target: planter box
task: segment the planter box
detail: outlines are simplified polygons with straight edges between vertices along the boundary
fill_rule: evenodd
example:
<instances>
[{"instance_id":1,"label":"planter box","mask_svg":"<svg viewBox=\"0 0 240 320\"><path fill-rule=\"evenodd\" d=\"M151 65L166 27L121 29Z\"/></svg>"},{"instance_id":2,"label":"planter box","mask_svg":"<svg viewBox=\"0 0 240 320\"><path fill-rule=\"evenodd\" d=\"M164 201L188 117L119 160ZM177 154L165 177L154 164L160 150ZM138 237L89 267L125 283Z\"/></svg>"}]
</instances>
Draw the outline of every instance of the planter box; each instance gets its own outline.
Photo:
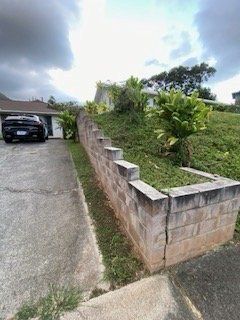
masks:
<instances>
[{"instance_id":1,"label":"planter box","mask_svg":"<svg viewBox=\"0 0 240 320\"><path fill-rule=\"evenodd\" d=\"M209 182L187 186L179 187L160 192L139 179L139 167L123 159L123 150L112 146L110 139L105 137L94 122L82 111L78 118L78 128L80 140L89 156L98 178L114 209L117 217L121 222L127 235L147 266L152 272L198 255L203 253L231 239L233 235L238 211L240 206L240 182L213 175L193 169L187 168L182 169L208 178Z\"/></svg>"}]
</instances>

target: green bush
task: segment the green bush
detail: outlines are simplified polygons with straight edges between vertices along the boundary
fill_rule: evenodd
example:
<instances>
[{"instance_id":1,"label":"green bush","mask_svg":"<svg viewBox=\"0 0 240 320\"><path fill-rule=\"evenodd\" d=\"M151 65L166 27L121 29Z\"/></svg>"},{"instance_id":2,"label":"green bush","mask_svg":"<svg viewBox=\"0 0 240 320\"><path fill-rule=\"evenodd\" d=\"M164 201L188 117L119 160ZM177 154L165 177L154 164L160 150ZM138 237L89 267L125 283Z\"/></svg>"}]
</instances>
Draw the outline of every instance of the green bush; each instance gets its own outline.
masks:
<instances>
[{"instance_id":1,"label":"green bush","mask_svg":"<svg viewBox=\"0 0 240 320\"><path fill-rule=\"evenodd\" d=\"M87 101L85 107L84 106L85 111L89 114L95 115L104 113L105 112L109 111L109 106L102 102L98 103L97 103L93 101Z\"/></svg>"},{"instance_id":2,"label":"green bush","mask_svg":"<svg viewBox=\"0 0 240 320\"><path fill-rule=\"evenodd\" d=\"M223 112L240 113L240 105L232 104L231 105L217 104L218 105L213 105L213 110Z\"/></svg>"},{"instance_id":3,"label":"green bush","mask_svg":"<svg viewBox=\"0 0 240 320\"><path fill-rule=\"evenodd\" d=\"M69 110L65 110L65 111L60 112L57 118L57 122L59 126L63 129L64 137L65 139L69 139L73 138L75 140L77 132L76 116L72 114Z\"/></svg>"},{"instance_id":4,"label":"green bush","mask_svg":"<svg viewBox=\"0 0 240 320\"><path fill-rule=\"evenodd\" d=\"M123 113L127 112L138 113L143 113L145 110L147 106L148 100L148 95L142 92L143 86L142 82L137 78L132 77L127 80L125 85L122 87L115 84L110 87L110 93L112 100L113 98L114 105L114 109L116 112Z\"/></svg>"},{"instance_id":5,"label":"green bush","mask_svg":"<svg viewBox=\"0 0 240 320\"><path fill-rule=\"evenodd\" d=\"M165 137L166 139L165 146L167 150L171 150L176 152L180 161L181 165L190 165L191 151L191 145L188 139L190 136L202 130L206 129L206 125L210 108L205 105L198 97L197 93L193 93L190 97L185 96L181 91L177 91L171 90L170 93L160 92L156 98L156 108L154 108L149 112L158 119L157 123L159 128L154 131L158 134L158 138Z\"/></svg>"}]
</instances>

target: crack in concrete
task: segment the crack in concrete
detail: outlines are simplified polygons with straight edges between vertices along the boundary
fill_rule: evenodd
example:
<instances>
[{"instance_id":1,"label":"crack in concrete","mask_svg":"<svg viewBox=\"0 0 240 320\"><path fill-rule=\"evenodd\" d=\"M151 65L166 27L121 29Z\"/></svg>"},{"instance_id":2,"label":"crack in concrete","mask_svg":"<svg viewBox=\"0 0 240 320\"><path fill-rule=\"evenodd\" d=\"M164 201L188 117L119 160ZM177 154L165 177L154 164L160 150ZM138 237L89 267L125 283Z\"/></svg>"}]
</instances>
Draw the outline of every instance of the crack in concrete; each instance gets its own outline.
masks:
<instances>
[{"instance_id":1,"label":"crack in concrete","mask_svg":"<svg viewBox=\"0 0 240 320\"><path fill-rule=\"evenodd\" d=\"M35 189L37 190L29 189L16 189L9 187L3 187L5 188L0 187L0 192L9 191L7 192L16 193L30 193L46 195L51 195L55 196L64 194L68 194L75 191L76 192L78 192L78 188L76 188L65 190L60 190L56 191L44 189Z\"/></svg>"}]
</instances>

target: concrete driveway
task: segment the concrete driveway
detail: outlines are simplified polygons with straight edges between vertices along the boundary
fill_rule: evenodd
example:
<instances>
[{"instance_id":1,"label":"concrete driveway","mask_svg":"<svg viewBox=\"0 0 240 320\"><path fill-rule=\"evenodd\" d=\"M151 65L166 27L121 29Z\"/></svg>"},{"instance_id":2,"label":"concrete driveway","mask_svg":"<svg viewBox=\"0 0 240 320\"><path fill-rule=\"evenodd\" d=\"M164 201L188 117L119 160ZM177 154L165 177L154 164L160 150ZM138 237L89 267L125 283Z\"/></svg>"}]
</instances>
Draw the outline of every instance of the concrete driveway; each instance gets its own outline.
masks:
<instances>
[{"instance_id":1,"label":"concrete driveway","mask_svg":"<svg viewBox=\"0 0 240 320\"><path fill-rule=\"evenodd\" d=\"M45 143L15 143L7 145L0 140L0 318L4 318L9 314L14 313L22 304L30 299L35 300L47 292L50 284L67 285L77 284L84 290L89 291L96 285L100 278L100 258L87 214L78 184L72 162L66 144L61 140L50 140Z\"/></svg>"}]
</instances>

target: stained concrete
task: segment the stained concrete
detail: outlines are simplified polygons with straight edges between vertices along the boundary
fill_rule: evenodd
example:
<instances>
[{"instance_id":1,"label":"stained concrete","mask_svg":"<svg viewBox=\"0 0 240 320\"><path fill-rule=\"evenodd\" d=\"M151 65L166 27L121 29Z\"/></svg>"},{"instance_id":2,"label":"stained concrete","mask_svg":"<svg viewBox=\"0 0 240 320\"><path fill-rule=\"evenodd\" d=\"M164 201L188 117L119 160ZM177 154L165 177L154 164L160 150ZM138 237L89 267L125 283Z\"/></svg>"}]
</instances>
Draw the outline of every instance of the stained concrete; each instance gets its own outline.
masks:
<instances>
[{"instance_id":1,"label":"stained concrete","mask_svg":"<svg viewBox=\"0 0 240 320\"><path fill-rule=\"evenodd\" d=\"M47 293L50 284L65 285L79 285L83 291L87 292L96 286L100 279L102 268L98 251L89 218L86 213L82 191L78 184L72 161L64 141L60 140L50 140L45 143L20 143L6 144L0 141L0 280L0 318L12 314L25 302L29 300L35 300Z\"/></svg>"},{"instance_id":2,"label":"stained concrete","mask_svg":"<svg viewBox=\"0 0 240 320\"><path fill-rule=\"evenodd\" d=\"M179 292L166 275L157 275L136 282L120 289L103 295L84 303L75 311L62 316L61 320L142 320L191 320L198 319L193 312L188 306L183 296Z\"/></svg>"},{"instance_id":3,"label":"stained concrete","mask_svg":"<svg viewBox=\"0 0 240 320\"><path fill-rule=\"evenodd\" d=\"M221 248L219 250L181 264L174 271L174 276L179 286L183 288L183 289L197 309L199 310L204 320L240 320L240 244Z\"/></svg>"}]
</instances>

